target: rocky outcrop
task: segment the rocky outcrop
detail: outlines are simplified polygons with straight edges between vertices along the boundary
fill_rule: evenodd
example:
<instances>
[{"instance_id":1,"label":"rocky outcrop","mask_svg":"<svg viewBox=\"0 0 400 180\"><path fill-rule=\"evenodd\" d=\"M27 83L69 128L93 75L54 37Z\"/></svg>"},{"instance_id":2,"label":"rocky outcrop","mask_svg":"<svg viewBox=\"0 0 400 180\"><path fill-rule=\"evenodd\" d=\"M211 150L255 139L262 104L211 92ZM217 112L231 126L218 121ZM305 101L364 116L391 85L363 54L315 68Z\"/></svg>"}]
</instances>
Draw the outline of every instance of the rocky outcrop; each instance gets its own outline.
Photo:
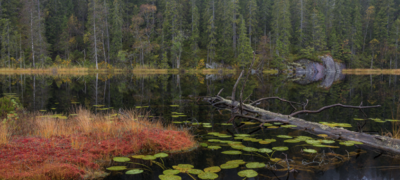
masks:
<instances>
[{"instance_id":1,"label":"rocky outcrop","mask_svg":"<svg viewBox=\"0 0 400 180\"><path fill-rule=\"evenodd\" d=\"M316 62L306 59L301 59L293 63L289 63L289 69L295 72L293 80L297 83L305 85L315 82L321 81L320 87L329 88L335 81L339 81L344 79L344 75L340 72L345 69L345 65L341 63L335 62L331 56L328 55L319 57L323 63Z\"/></svg>"}]
</instances>

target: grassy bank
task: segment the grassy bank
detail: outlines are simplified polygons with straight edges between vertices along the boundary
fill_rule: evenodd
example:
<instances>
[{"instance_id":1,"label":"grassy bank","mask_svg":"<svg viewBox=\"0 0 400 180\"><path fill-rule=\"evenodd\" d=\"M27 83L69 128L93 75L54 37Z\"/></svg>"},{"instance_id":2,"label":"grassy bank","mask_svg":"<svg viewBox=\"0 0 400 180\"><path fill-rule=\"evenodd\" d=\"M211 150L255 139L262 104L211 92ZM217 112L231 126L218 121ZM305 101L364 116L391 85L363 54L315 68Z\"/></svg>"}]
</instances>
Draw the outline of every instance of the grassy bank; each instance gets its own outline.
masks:
<instances>
[{"instance_id":1,"label":"grassy bank","mask_svg":"<svg viewBox=\"0 0 400 180\"><path fill-rule=\"evenodd\" d=\"M346 69L342 70L342 73L345 74L364 75L378 75L382 74L387 75L400 75L400 69Z\"/></svg>"},{"instance_id":2,"label":"grassy bank","mask_svg":"<svg viewBox=\"0 0 400 180\"><path fill-rule=\"evenodd\" d=\"M74 114L67 117L60 115L55 115L49 114L45 115L37 113L33 114L20 114L12 121L8 120L6 124L0 124L0 179L80 179L84 177L90 178L90 175L97 176L102 174L104 163L108 161L114 156L125 156L133 154L138 154L150 152L161 152L182 151L190 149L198 145L197 144L187 130L179 130L173 125L166 126L158 122L151 122L147 119L140 116L138 112L134 111L125 112L124 115L116 114L94 114L87 110L78 108Z\"/></svg>"},{"instance_id":3,"label":"grassy bank","mask_svg":"<svg viewBox=\"0 0 400 180\"><path fill-rule=\"evenodd\" d=\"M0 68L0 75L21 74L26 74L31 75L29 74L58 75L87 75L95 73L106 74L121 74L125 73L142 74L169 74L190 73L213 74L222 73L236 73L236 70L226 69L153 69L145 68L123 69L119 69L115 68L111 69L104 69L84 68L80 67L62 68L53 67L49 68L26 69Z\"/></svg>"}]
</instances>

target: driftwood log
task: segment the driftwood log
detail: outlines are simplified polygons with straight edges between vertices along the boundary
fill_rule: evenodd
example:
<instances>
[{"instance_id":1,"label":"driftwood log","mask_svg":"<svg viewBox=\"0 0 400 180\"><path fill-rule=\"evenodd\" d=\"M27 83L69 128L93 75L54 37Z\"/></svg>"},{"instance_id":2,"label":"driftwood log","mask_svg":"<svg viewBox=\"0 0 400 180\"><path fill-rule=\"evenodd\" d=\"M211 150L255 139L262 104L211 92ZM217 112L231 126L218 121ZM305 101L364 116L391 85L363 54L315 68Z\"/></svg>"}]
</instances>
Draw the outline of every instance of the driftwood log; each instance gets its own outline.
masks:
<instances>
[{"instance_id":1,"label":"driftwood log","mask_svg":"<svg viewBox=\"0 0 400 180\"><path fill-rule=\"evenodd\" d=\"M292 113L291 115L285 115L265 110L254 106L250 104L242 104L241 110L239 110L240 102L234 101L217 96L215 97L204 98L215 107L219 109L225 109L230 110L234 113L229 122L233 121L236 118L245 118L255 120L260 122L261 126L265 123L274 122L280 122L282 123L296 125L296 129L302 130L316 135L321 134L327 134L329 138L339 140L347 140L358 141L365 144L355 146L375 151L380 154L388 154L392 156L400 157L400 140L391 138L386 136L372 135L360 132L356 132L341 128L332 127L314 122L311 122L298 118L292 116L302 113L314 113L319 112L328 108L339 106L340 107L361 109L378 107L380 106L351 106L339 104L324 107L319 110L315 111L304 110Z\"/></svg>"}]
</instances>

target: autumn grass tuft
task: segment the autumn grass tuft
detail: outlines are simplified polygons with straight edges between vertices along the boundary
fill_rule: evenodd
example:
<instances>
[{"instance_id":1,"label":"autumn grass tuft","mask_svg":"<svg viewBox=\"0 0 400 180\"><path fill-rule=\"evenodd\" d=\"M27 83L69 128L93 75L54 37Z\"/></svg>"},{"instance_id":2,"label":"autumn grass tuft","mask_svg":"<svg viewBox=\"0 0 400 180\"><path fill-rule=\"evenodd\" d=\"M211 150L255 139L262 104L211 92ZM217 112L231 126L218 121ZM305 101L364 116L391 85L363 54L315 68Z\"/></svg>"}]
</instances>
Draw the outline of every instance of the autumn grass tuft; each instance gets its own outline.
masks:
<instances>
[{"instance_id":1,"label":"autumn grass tuft","mask_svg":"<svg viewBox=\"0 0 400 180\"><path fill-rule=\"evenodd\" d=\"M9 143L8 142L8 129L6 124L4 124L0 123L0 145L5 144Z\"/></svg>"},{"instance_id":2,"label":"autumn grass tuft","mask_svg":"<svg viewBox=\"0 0 400 180\"><path fill-rule=\"evenodd\" d=\"M167 125L153 119L150 122L145 112L130 110L120 113L112 112L108 114L99 113L95 114L88 110L80 107L70 113L78 115L68 117L58 114L43 114L39 113L21 114L19 121L15 123L16 127L8 127L10 131L6 131L6 125L0 125L0 179L81 179L86 176L91 174L95 174L100 171L108 160L115 156L127 156L132 154L166 152L185 151L197 147L197 143L187 129L179 129L172 125ZM15 161L15 159L25 159L22 161ZM13 133L13 136L6 136Z\"/></svg>"}]
</instances>

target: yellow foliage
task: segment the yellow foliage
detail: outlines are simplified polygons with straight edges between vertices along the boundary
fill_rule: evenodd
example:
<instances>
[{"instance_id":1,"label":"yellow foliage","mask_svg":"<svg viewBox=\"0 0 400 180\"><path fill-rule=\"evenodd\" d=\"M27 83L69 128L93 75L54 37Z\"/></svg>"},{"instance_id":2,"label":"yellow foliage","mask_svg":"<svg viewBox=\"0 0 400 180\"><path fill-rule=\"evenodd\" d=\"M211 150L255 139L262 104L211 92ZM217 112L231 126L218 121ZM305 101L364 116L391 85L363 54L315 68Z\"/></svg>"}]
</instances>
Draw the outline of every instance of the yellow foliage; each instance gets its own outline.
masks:
<instances>
[{"instance_id":1,"label":"yellow foliage","mask_svg":"<svg viewBox=\"0 0 400 180\"><path fill-rule=\"evenodd\" d=\"M201 59L198 63L198 64L196 68L197 70L205 68L205 64L204 59Z\"/></svg>"}]
</instances>

